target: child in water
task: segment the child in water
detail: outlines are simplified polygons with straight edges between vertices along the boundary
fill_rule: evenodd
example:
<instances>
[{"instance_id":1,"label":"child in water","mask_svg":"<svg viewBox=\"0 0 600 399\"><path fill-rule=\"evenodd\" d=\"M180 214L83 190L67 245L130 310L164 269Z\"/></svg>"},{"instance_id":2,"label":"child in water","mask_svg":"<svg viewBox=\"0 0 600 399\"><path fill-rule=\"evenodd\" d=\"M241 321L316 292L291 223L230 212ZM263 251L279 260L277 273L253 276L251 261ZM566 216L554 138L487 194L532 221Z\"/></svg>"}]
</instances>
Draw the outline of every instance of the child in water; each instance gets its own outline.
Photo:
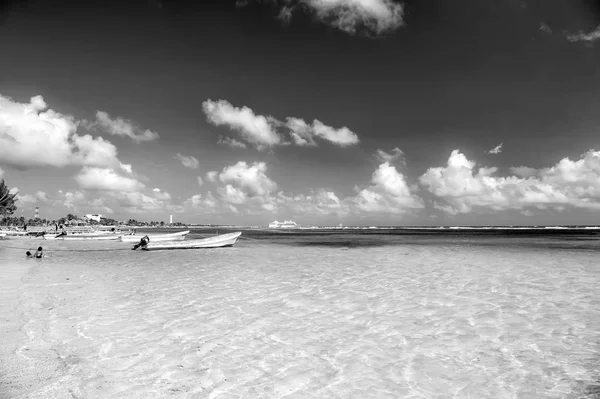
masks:
<instances>
[{"instance_id":1,"label":"child in water","mask_svg":"<svg viewBox=\"0 0 600 399\"><path fill-rule=\"evenodd\" d=\"M43 250L44 249L40 246L33 256L36 258L40 258L44 257Z\"/></svg>"}]
</instances>

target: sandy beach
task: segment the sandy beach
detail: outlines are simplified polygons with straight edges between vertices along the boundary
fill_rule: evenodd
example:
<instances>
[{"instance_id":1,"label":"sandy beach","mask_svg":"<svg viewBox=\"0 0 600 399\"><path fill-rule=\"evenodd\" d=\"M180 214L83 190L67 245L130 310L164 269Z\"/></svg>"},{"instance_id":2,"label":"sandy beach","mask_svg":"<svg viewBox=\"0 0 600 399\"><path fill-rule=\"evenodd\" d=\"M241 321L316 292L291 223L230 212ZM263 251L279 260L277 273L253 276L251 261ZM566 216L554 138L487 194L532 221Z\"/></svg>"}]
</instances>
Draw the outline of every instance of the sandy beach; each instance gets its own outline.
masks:
<instances>
[{"instance_id":1,"label":"sandy beach","mask_svg":"<svg viewBox=\"0 0 600 399\"><path fill-rule=\"evenodd\" d=\"M43 243L50 256L41 260L23 259L24 250L6 247L30 245L17 240L0 242L2 285L1 307L3 336L0 397L5 398L419 398L591 398L597 388L600 323L600 305L595 291L600 279L594 251L530 248L465 242L430 245L399 245L351 244L359 239L320 245L245 240L234 247L207 251L135 252L119 243Z\"/></svg>"}]
</instances>

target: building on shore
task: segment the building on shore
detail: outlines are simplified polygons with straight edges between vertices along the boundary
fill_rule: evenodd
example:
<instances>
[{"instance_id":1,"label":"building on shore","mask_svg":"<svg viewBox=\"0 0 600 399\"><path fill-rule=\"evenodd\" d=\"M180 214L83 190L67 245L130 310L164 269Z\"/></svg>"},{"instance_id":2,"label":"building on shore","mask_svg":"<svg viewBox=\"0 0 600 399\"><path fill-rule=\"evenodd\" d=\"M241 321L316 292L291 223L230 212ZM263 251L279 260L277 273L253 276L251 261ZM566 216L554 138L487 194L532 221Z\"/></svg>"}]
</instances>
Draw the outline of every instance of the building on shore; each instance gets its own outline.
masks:
<instances>
[{"instance_id":1,"label":"building on shore","mask_svg":"<svg viewBox=\"0 0 600 399\"><path fill-rule=\"evenodd\" d=\"M98 214L87 214L83 217L89 221L92 220L98 222L102 219L102 215Z\"/></svg>"}]
</instances>

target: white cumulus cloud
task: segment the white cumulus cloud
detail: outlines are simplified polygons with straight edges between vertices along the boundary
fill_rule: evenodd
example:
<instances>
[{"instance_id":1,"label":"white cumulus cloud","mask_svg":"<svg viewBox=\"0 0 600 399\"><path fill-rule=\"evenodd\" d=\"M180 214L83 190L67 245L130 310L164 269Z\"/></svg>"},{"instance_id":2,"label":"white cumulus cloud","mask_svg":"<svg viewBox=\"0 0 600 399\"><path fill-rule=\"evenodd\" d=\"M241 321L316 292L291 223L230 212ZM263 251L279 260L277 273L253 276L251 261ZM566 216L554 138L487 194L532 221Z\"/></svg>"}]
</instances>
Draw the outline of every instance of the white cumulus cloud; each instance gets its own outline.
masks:
<instances>
[{"instance_id":1,"label":"white cumulus cloud","mask_svg":"<svg viewBox=\"0 0 600 399\"><path fill-rule=\"evenodd\" d=\"M46 166L63 167L69 165L105 166L118 165L117 150L114 145L100 137L95 138L89 135L80 136L76 133L79 122L69 115L64 115L47 108L47 105L41 96L32 97L29 103L20 103L0 95L0 163L24 167Z\"/></svg>"},{"instance_id":2,"label":"white cumulus cloud","mask_svg":"<svg viewBox=\"0 0 600 399\"><path fill-rule=\"evenodd\" d=\"M314 141L312 127L306 123L303 119L292 117L288 117L286 123L286 127L290 128L290 135L294 143L298 146L317 146L317 143Z\"/></svg>"},{"instance_id":3,"label":"white cumulus cloud","mask_svg":"<svg viewBox=\"0 0 600 399\"><path fill-rule=\"evenodd\" d=\"M312 127L315 135L332 143L341 147L344 147L356 144L359 142L358 136L356 134L346 127L343 127L338 129L328 126L324 124L318 120L314 120Z\"/></svg>"},{"instance_id":4,"label":"white cumulus cloud","mask_svg":"<svg viewBox=\"0 0 600 399\"><path fill-rule=\"evenodd\" d=\"M209 121L217 126L224 125L241 133L241 138L259 150L263 150L279 145L287 145L291 143L286 140L277 132L277 128L286 129L293 143L298 146L316 146L315 136L340 147L346 147L359 143L358 135L346 127L336 128L327 125L316 119L310 124L300 118L288 117L285 123L271 116L265 116L256 114L249 108L245 106L241 108L235 107L225 100L214 101L208 100L203 103L204 111ZM218 143L235 147L245 148L245 144L232 138L220 136Z\"/></svg>"},{"instance_id":5,"label":"white cumulus cloud","mask_svg":"<svg viewBox=\"0 0 600 399\"><path fill-rule=\"evenodd\" d=\"M234 148L247 148L246 144L237 140L233 138L227 137L221 137L223 136L219 137L218 144L228 146Z\"/></svg>"},{"instance_id":6,"label":"white cumulus cloud","mask_svg":"<svg viewBox=\"0 0 600 399\"><path fill-rule=\"evenodd\" d=\"M419 179L422 185L436 197L437 208L450 213L466 213L478 208L497 210L514 209L522 209L527 207L563 209L569 206L574 207L596 209L600 208L600 151L590 150L575 161L565 158L552 167L537 169L522 167L510 168L515 175L504 177L495 175L498 169L494 167L484 167L476 168L476 163L467 159L465 155L454 149L448 159L447 166L430 168Z\"/></svg>"},{"instance_id":7,"label":"white cumulus cloud","mask_svg":"<svg viewBox=\"0 0 600 399\"><path fill-rule=\"evenodd\" d=\"M211 182L216 182L218 174L218 171L210 171L206 173L206 178Z\"/></svg>"},{"instance_id":8,"label":"white cumulus cloud","mask_svg":"<svg viewBox=\"0 0 600 399\"><path fill-rule=\"evenodd\" d=\"M209 99L203 103L203 109L209 121L217 126L226 125L235 130L239 131L244 139L258 149L263 150L267 148L282 143L281 138L275 130L268 117L254 114L253 110L245 106L241 108L235 107L226 100L213 101Z\"/></svg>"},{"instance_id":9,"label":"white cumulus cloud","mask_svg":"<svg viewBox=\"0 0 600 399\"><path fill-rule=\"evenodd\" d=\"M379 148L376 152L376 157L382 162L386 162L390 163L395 161L398 160L402 160L402 164L403 163L405 162L401 159L404 154L402 150L401 150L397 147L396 147L389 153L388 153L380 149Z\"/></svg>"},{"instance_id":10,"label":"white cumulus cloud","mask_svg":"<svg viewBox=\"0 0 600 399\"><path fill-rule=\"evenodd\" d=\"M401 214L413 209L424 208L424 202L416 193L416 188L410 187L406 181L404 175L388 162L381 163L377 170L373 173L370 186L358 191L357 195L344 200L349 203L352 207L364 212L373 212L397 214Z\"/></svg>"},{"instance_id":11,"label":"white cumulus cloud","mask_svg":"<svg viewBox=\"0 0 600 399\"><path fill-rule=\"evenodd\" d=\"M600 27L599 25L596 29L588 33L581 31L577 33L569 34L567 36L567 40L571 41L572 42L582 41L587 42L593 42L599 39L600 39Z\"/></svg>"},{"instance_id":12,"label":"white cumulus cloud","mask_svg":"<svg viewBox=\"0 0 600 399\"><path fill-rule=\"evenodd\" d=\"M250 166L245 161L241 161L233 165L225 167L218 177L221 182L225 184L229 184L243 191L248 197L259 196L265 196L274 191L277 187L276 183L266 175L267 168L265 162L255 162Z\"/></svg>"},{"instance_id":13,"label":"white cumulus cloud","mask_svg":"<svg viewBox=\"0 0 600 399\"><path fill-rule=\"evenodd\" d=\"M185 156L179 153L177 153L175 157L175 158L179 160L184 167L191 169L196 169L199 167L199 163L198 159L192 156Z\"/></svg>"},{"instance_id":14,"label":"white cumulus cloud","mask_svg":"<svg viewBox=\"0 0 600 399\"><path fill-rule=\"evenodd\" d=\"M135 179L119 175L114 169L93 167L84 167L75 177L75 179L80 186L85 189L96 190L131 192L135 192L143 190L145 188L144 184Z\"/></svg>"},{"instance_id":15,"label":"white cumulus cloud","mask_svg":"<svg viewBox=\"0 0 600 399\"><path fill-rule=\"evenodd\" d=\"M303 8L312 12L324 22L350 34L354 34L360 31L370 34L379 34L396 29L403 24L404 7L401 2L393 0L285 0L279 17L288 21L296 8Z\"/></svg>"},{"instance_id":16,"label":"white cumulus cloud","mask_svg":"<svg viewBox=\"0 0 600 399\"><path fill-rule=\"evenodd\" d=\"M144 130L134 124L130 121L120 117L112 118L107 112L101 111L97 111L95 124L103 128L111 134L124 137L128 137L137 143L145 141L150 141L158 139L159 135L155 132L148 129Z\"/></svg>"},{"instance_id":17,"label":"white cumulus cloud","mask_svg":"<svg viewBox=\"0 0 600 399\"><path fill-rule=\"evenodd\" d=\"M500 144L493 148L485 152L488 154L491 154L496 155L502 152L503 143L500 143Z\"/></svg>"}]
</instances>

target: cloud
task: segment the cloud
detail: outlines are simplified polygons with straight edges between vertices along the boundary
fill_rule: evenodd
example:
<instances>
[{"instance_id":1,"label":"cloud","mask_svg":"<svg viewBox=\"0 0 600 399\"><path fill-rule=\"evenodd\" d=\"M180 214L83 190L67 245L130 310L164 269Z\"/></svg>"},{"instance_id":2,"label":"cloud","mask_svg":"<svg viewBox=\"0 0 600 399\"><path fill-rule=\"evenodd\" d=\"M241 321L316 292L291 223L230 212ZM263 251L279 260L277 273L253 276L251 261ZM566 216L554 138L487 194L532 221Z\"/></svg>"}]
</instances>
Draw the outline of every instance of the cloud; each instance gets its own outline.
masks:
<instances>
[{"instance_id":1,"label":"cloud","mask_svg":"<svg viewBox=\"0 0 600 399\"><path fill-rule=\"evenodd\" d=\"M3 169L1 167L0 170L0 179L3 178L3 177L5 173Z\"/></svg>"},{"instance_id":2,"label":"cloud","mask_svg":"<svg viewBox=\"0 0 600 399\"><path fill-rule=\"evenodd\" d=\"M207 180L218 183L216 190L217 198L211 195L203 198L201 194L192 197L186 201L186 204L196 208L200 207L223 211L231 211L230 205L235 205L236 212L239 211L238 206L243 205L245 211L249 213L274 209L274 200L273 195L278 185L266 175L267 167L264 162L256 162L249 164L243 161L236 162L236 164L224 167L221 172L213 171L207 173Z\"/></svg>"},{"instance_id":3,"label":"cloud","mask_svg":"<svg viewBox=\"0 0 600 399\"><path fill-rule=\"evenodd\" d=\"M171 200L171 196L170 193L163 191L162 192L159 188L155 188L152 190L153 194L154 198L155 198L162 201L167 201Z\"/></svg>"},{"instance_id":4,"label":"cloud","mask_svg":"<svg viewBox=\"0 0 600 399\"><path fill-rule=\"evenodd\" d=\"M26 195L18 195L17 198L20 201L25 204L33 204L37 202L37 198L35 196L28 194L24 194Z\"/></svg>"},{"instance_id":5,"label":"cloud","mask_svg":"<svg viewBox=\"0 0 600 399\"><path fill-rule=\"evenodd\" d=\"M174 208L168 203L171 197L166 193L168 197L158 198L156 195L150 196L140 192L129 192L123 191L119 192L106 193L111 196L116 200L120 207L124 208L127 212L134 213L139 213L161 211Z\"/></svg>"},{"instance_id":6,"label":"cloud","mask_svg":"<svg viewBox=\"0 0 600 399\"><path fill-rule=\"evenodd\" d=\"M225 145L234 148L247 148L246 144L237 140L233 138L228 137L224 137L220 136L219 139L217 143L221 145Z\"/></svg>"},{"instance_id":7,"label":"cloud","mask_svg":"<svg viewBox=\"0 0 600 399\"><path fill-rule=\"evenodd\" d=\"M294 143L298 146L317 146L317 143L314 141L313 136L312 127L306 123L303 119L291 117L288 117L285 125L290 129L290 135Z\"/></svg>"},{"instance_id":8,"label":"cloud","mask_svg":"<svg viewBox=\"0 0 600 399\"><path fill-rule=\"evenodd\" d=\"M209 121L217 126L226 125L231 128L240 132L245 140L256 147L257 149L262 150L281 143L281 139L270 122L270 117L266 117L261 115L255 115L252 109L245 106L241 108L234 107L228 101L224 100L213 101L209 99L203 103L203 109Z\"/></svg>"},{"instance_id":9,"label":"cloud","mask_svg":"<svg viewBox=\"0 0 600 399\"><path fill-rule=\"evenodd\" d=\"M550 27L546 24L542 22L540 25L539 30L547 34L552 34L552 31Z\"/></svg>"},{"instance_id":10,"label":"cloud","mask_svg":"<svg viewBox=\"0 0 600 399\"><path fill-rule=\"evenodd\" d=\"M283 192L279 192L275 198L277 206L288 209L286 213L301 216L311 215L324 216L334 214L342 216L348 213L348 208L342 202L334 192L322 188L307 195L302 194L294 196L286 196Z\"/></svg>"},{"instance_id":11,"label":"cloud","mask_svg":"<svg viewBox=\"0 0 600 399\"><path fill-rule=\"evenodd\" d=\"M23 167L49 166L58 167L64 167L69 165L102 166L118 165L117 150L114 145L100 137L94 138L90 135L80 135L76 133L79 122L69 115L64 115L47 108L47 105L41 96L32 97L29 103L18 103L9 98L0 95L0 163Z\"/></svg>"},{"instance_id":12,"label":"cloud","mask_svg":"<svg viewBox=\"0 0 600 399\"><path fill-rule=\"evenodd\" d=\"M37 191L35 194L32 195L30 194L21 195L20 193L17 197L18 199L24 203L29 204L39 203L37 202L45 203L49 201L46 193L42 191Z\"/></svg>"},{"instance_id":13,"label":"cloud","mask_svg":"<svg viewBox=\"0 0 600 399\"><path fill-rule=\"evenodd\" d=\"M568 34L567 36L567 40L571 42L573 42L582 41L591 43L599 39L600 39L600 24L596 29L588 33L584 33L583 31L573 34Z\"/></svg>"},{"instance_id":14,"label":"cloud","mask_svg":"<svg viewBox=\"0 0 600 399\"><path fill-rule=\"evenodd\" d=\"M394 161L402 159L403 154L404 155L403 151L401 150L397 147L396 147L389 153L388 153L380 149L379 148L376 152L376 157L382 162L386 162L390 163ZM403 165L405 162L402 160Z\"/></svg>"},{"instance_id":15,"label":"cloud","mask_svg":"<svg viewBox=\"0 0 600 399\"><path fill-rule=\"evenodd\" d=\"M216 182L218 174L218 171L210 171L206 173L206 178L211 182Z\"/></svg>"},{"instance_id":16,"label":"cloud","mask_svg":"<svg viewBox=\"0 0 600 399\"><path fill-rule=\"evenodd\" d=\"M325 125L321 122L315 119L313 123L313 128L314 134L339 146L344 147L356 144L359 142L358 136L353 132L346 127L336 129L330 126Z\"/></svg>"},{"instance_id":17,"label":"cloud","mask_svg":"<svg viewBox=\"0 0 600 399\"><path fill-rule=\"evenodd\" d=\"M192 156L185 156L179 153L177 153L175 157L177 159L181 162L184 167L191 169L196 169L199 167L199 163L198 159Z\"/></svg>"},{"instance_id":18,"label":"cloud","mask_svg":"<svg viewBox=\"0 0 600 399\"><path fill-rule=\"evenodd\" d=\"M285 126L290 129L290 135L294 143L299 146L315 146L318 144L314 141L314 137L318 137L341 147L345 147L357 144L359 140L358 136L348 128L344 127L337 129L326 125L315 119L312 124L307 124L303 119L291 117L288 117Z\"/></svg>"},{"instance_id":19,"label":"cloud","mask_svg":"<svg viewBox=\"0 0 600 399\"><path fill-rule=\"evenodd\" d=\"M538 170L534 168L524 166L520 166L518 167L511 167L510 170L512 173L519 177L523 177L525 178L529 177L534 176L538 173Z\"/></svg>"},{"instance_id":20,"label":"cloud","mask_svg":"<svg viewBox=\"0 0 600 399\"><path fill-rule=\"evenodd\" d=\"M333 191L326 189L311 190L309 194L289 195L281 191L277 192L277 184L267 176L267 165L263 162L255 162L251 164L241 161L226 167L216 177L220 184L217 188L218 199L213 199L211 211L226 212L231 211L230 205L235 205L237 212L251 214L271 213L278 212L301 216L313 215L318 216L334 214L341 217L353 213L357 214L368 213L390 213L398 215L424 207L424 202L416 193L417 188L408 185L404 176L387 162L381 164L371 177L371 185L363 189L357 189L357 194L341 199ZM202 195L198 194L185 202L195 208L206 208Z\"/></svg>"},{"instance_id":21,"label":"cloud","mask_svg":"<svg viewBox=\"0 0 600 399\"><path fill-rule=\"evenodd\" d=\"M250 166L245 161L241 161L231 166L225 167L218 177L221 182L230 186L229 192L233 194L233 189L239 190L249 197L260 196L266 196L277 188L276 183L265 175L267 168L265 162L255 162ZM239 195L235 192L235 196L239 198Z\"/></svg>"},{"instance_id":22,"label":"cloud","mask_svg":"<svg viewBox=\"0 0 600 399\"><path fill-rule=\"evenodd\" d=\"M155 188L146 193L137 191L133 192L113 190L80 190L63 192L59 190L55 199L49 202L53 204L54 207L63 206L73 213L90 213L111 214L115 213L113 209L117 209L122 213L133 213L144 214L159 213L164 214L165 211L174 212L180 212L184 209L182 207L171 203L171 195L167 192Z\"/></svg>"},{"instance_id":23,"label":"cloud","mask_svg":"<svg viewBox=\"0 0 600 399\"><path fill-rule=\"evenodd\" d=\"M293 11L300 7L308 10L312 12L325 23L335 27L350 34L354 34L360 31L370 34L379 34L396 29L403 24L404 7L401 3L391 0L299 0L294 1L290 0L286 0L280 12L280 19L289 20Z\"/></svg>"},{"instance_id":24,"label":"cloud","mask_svg":"<svg viewBox=\"0 0 600 399\"><path fill-rule=\"evenodd\" d=\"M494 154L494 155L498 154L502 152L503 143L500 143L500 144L493 148L485 152L488 154Z\"/></svg>"},{"instance_id":25,"label":"cloud","mask_svg":"<svg viewBox=\"0 0 600 399\"><path fill-rule=\"evenodd\" d=\"M347 127L335 128L327 125L316 119L310 125L301 118L287 117L285 123L271 116L256 115L250 108L245 106L241 108L235 107L225 100L214 101L208 100L203 103L203 107L209 121L217 126L225 125L240 132L243 139L259 150L263 150L279 145L287 145L291 143L285 140L277 131L278 128L287 129L292 143L298 146L317 146L314 137L318 137L340 147L346 147L359 143L359 137ZM244 148L245 144L234 139L220 136L218 143L235 147Z\"/></svg>"},{"instance_id":26,"label":"cloud","mask_svg":"<svg viewBox=\"0 0 600 399\"><path fill-rule=\"evenodd\" d=\"M97 125L103 128L111 134L124 137L128 137L137 143L159 139L158 133L148 130L144 130L134 124L130 121L119 117L112 119L108 113L101 111L97 111L96 116L96 122L92 125Z\"/></svg>"},{"instance_id":27,"label":"cloud","mask_svg":"<svg viewBox=\"0 0 600 399\"><path fill-rule=\"evenodd\" d=\"M217 201L211 192L209 191L203 198L202 194L197 194L186 200L185 204L190 205L194 208L203 208L209 210L213 210L218 206Z\"/></svg>"},{"instance_id":28,"label":"cloud","mask_svg":"<svg viewBox=\"0 0 600 399\"><path fill-rule=\"evenodd\" d=\"M198 176L197 179L198 184L200 187L203 186L204 183L202 177L200 176Z\"/></svg>"},{"instance_id":29,"label":"cloud","mask_svg":"<svg viewBox=\"0 0 600 399\"><path fill-rule=\"evenodd\" d=\"M424 201L415 193L416 188L410 187L407 183L404 175L388 162L381 163L377 170L373 173L370 186L358 191L356 196L348 198L345 200L351 207L363 212L371 212L401 214L413 209L419 209L424 207Z\"/></svg>"},{"instance_id":30,"label":"cloud","mask_svg":"<svg viewBox=\"0 0 600 399\"><path fill-rule=\"evenodd\" d=\"M122 176L116 173L114 169L93 167L84 167L74 178L83 189L98 190L132 192L140 191L145 188L144 184L132 178Z\"/></svg>"},{"instance_id":31,"label":"cloud","mask_svg":"<svg viewBox=\"0 0 600 399\"><path fill-rule=\"evenodd\" d=\"M422 185L435 196L437 208L449 213L468 213L477 208L496 210L516 209L521 210L526 207L564 209L568 206L577 208L600 209L600 151L590 150L575 161L565 158L550 168L535 169L524 167L510 168L517 176L498 177L493 175L498 171L495 167L488 168L484 167L477 169L474 161L470 161L457 150L453 150L448 160L447 166L431 168L418 179Z\"/></svg>"}]
</instances>

